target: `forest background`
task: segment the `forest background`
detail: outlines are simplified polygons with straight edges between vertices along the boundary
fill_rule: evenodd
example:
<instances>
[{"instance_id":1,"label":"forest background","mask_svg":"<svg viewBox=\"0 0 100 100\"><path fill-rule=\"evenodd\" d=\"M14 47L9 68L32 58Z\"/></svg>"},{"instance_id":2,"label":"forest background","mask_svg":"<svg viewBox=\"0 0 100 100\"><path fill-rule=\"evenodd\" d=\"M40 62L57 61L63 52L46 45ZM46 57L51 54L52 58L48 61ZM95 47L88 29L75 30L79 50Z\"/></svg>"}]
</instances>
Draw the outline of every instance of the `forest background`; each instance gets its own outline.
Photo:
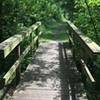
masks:
<instances>
[{"instance_id":1,"label":"forest background","mask_svg":"<svg viewBox=\"0 0 100 100\"><path fill-rule=\"evenodd\" d=\"M65 19L69 19L75 23L83 32L85 34L95 41L100 45L100 33L99 35L100 27L100 0L0 0L0 42L4 41L4 40L13 35L18 33L28 27L35 23L37 21L41 21L44 26L46 26L47 23L48 25L48 20L50 23L52 19L57 20L55 21L60 21L64 18L61 17L64 16L67 18Z\"/></svg>"}]
</instances>

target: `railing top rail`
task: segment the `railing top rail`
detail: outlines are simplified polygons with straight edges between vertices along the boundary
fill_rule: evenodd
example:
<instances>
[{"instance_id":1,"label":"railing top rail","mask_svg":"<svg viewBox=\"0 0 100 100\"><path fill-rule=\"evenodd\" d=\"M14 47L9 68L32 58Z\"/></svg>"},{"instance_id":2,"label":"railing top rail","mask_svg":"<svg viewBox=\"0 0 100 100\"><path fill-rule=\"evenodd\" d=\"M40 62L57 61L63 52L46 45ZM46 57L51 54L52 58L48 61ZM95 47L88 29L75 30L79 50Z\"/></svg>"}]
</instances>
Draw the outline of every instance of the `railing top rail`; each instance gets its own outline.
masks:
<instances>
[{"instance_id":1,"label":"railing top rail","mask_svg":"<svg viewBox=\"0 0 100 100\"><path fill-rule=\"evenodd\" d=\"M70 27L77 35L86 45L92 52L92 53L96 54L100 54L100 46L98 45L88 37L83 34L80 29L77 28L71 21L67 20L66 21L67 23Z\"/></svg>"},{"instance_id":2,"label":"railing top rail","mask_svg":"<svg viewBox=\"0 0 100 100\"><path fill-rule=\"evenodd\" d=\"M36 30L41 24L41 22L36 22L38 23L33 24L30 28L25 31L24 31L19 34L17 34L7 39L1 43L0 44L0 55L5 58L6 57L10 54L13 49L22 41L23 41L24 38L28 36L30 36L31 32Z\"/></svg>"}]
</instances>

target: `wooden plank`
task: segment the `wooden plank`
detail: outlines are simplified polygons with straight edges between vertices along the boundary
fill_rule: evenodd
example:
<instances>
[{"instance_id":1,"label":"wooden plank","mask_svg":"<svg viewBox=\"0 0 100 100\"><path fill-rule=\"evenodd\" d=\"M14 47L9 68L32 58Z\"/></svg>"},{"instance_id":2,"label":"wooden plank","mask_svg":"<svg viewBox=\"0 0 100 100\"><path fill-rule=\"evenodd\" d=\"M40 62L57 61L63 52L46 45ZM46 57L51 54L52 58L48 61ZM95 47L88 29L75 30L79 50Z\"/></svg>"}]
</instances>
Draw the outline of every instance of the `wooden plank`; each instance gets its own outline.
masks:
<instances>
[{"instance_id":1,"label":"wooden plank","mask_svg":"<svg viewBox=\"0 0 100 100\"><path fill-rule=\"evenodd\" d=\"M0 89L0 100L3 100L4 94L6 93L7 89L7 87L2 88L4 89Z\"/></svg>"},{"instance_id":2,"label":"wooden plank","mask_svg":"<svg viewBox=\"0 0 100 100\"><path fill-rule=\"evenodd\" d=\"M84 71L86 75L90 81L91 83L95 83L96 82L88 68L84 61L84 60L81 59L82 68Z\"/></svg>"},{"instance_id":3,"label":"wooden plank","mask_svg":"<svg viewBox=\"0 0 100 100\"><path fill-rule=\"evenodd\" d=\"M41 24L41 22L37 22L37 23L32 25L27 31L28 32L23 32L23 37L31 36L29 35L38 28Z\"/></svg>"},{"instance_id":4,"label":"wooden plank","mask_svg":"<svg viewBox=\"0 0 100 100\"><path fill-rule=\"evenodd\" d=\"M81 35L80 36L81 38L91 50L92 51L94 52L92 53L99 54L100 54L100 46L98 45L89 38L85 36Z\"/></svg>"},{"instance_id":5,"label":"wooden plank","mask_svg":"<svg viewBox=\"0 0 100 100\"><path fill-rule=\"evenodd\" d=\"M17 45L22 41L23 41L24 38L28 36L31 36L29 35L33 32L31 31L35 31L41 24L41 22L37 22L37 23L31 26L28 30L21 33L13 36L4 41L5 42L0 43L0 52L3 52L1 53L0 54L2 54L4 58L8 56Z\"/></svg>"},{"instance_id":6,"label":"wooden plank","mask_svg":"<svg viewBox=\"0 0 100 100\"><path fill-rule=\"evenodd\" d=\"M33 41L36 42L38 38L42 35L42 32L39 32L38 36L35 37Z\"/></svg>"},{"instance_id":7,"label":"wooden plank","mask_svg":"<svg viewBox=\"0 0 100 100\"><path fill-rule=\"evenodd\" d=\"M77 34L77 35L84 43L88 48L89 49L95 54L100 54L100 46L98 45L89 38L85 36L84 35L74 24L67 20L66 21L70 27L71 27L75 34Z\"/></svg>"},{"instance_id":8,"label":"wooden plank","mask_svg":"<svg viewBox=\"0 0 100 100\"><path fill-rule=\"evenodd\" d=\"M36 42L42 34L42 32L39 32L38 36L37 36L32 40L32 44L35 44Z\"/></svg>"},{"instance_id":9,"label":"wooden plank","mask_svg":"<svg viewBox=\"0 0 100 100\"><path fill-rule=\"evenodd\" d=\"M14 65L10 68L10 70L5 74L5 76L3 77L5 79L5 85L10 84L12 80L10 80L10 79L16 71L16 69L17 69L24 57L26 56L26 54L29 52L30 49L30 46L28 46L24 51L18 60L14 63ZM10 80L10 81L9 80Z\"/></svg>"},{"instance_id":10,"label":"wooden plank","mask_svg":"<svg viewBox=\"0 0 100 100\"><path fill-rule=\"evenodd\" d=\"M21 33L20 35L18 34L19 35L15 35L6 40L0 44L0 53L1 51L4 58L8 55L9 55L10 52L23 40Z\"/></svg>"},{"instance_id":11,"label":"wooden plank","mask_svg":"<svg viewBox=\"0 0 100 100\"><path fill-rule=\"evenodd\" d=\"M20 64L23 59L30 50L31 48L30 44L24 51L20 57L19 58L10 69L5 75L3 78L5 79L5 85L10 84L12 80L13 79L14 79L13 75L16 71L16 70ZM36 42L36 41L42 33L41 31L38 35L38 36L35 37L33 41L35 44ZM32 44L32 43L31 42L31 44Z\"/></svg>"},{"instance_id":12,"label":"wooden plank","mask_svg":"<svg viewBox=\"0 0 100 100\"><path fill-rule=\"evenodd\" d=\"M69 41L71 42L72 46L74 46L74 42L71 36L69 36Z\"/></svg>"}]
</instances>

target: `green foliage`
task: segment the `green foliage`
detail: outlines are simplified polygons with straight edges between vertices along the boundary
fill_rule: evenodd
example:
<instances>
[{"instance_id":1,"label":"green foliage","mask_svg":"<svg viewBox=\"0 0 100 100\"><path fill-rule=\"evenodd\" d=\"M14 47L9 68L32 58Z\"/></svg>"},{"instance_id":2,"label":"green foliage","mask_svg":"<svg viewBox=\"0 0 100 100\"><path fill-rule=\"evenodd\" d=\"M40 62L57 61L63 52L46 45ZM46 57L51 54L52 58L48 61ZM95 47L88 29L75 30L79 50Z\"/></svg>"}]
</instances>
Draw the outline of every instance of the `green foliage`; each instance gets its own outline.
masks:
<instances>
[{"instance_id":1,"label":"green foliage","mask_svg":"<svg viewBox=\"0 0 100 100\"><path fill-rule=\"evenodd\" d=\"M91 38L99 44L100 44L100 36L99 32L100 28L100 12L99 14L100 10L100 0L62 0L62 4L61 2L62 7L67 14L65 14L69 16L65 18L67 18L74 22L83 32L85 34Z\"/></svg>"},{"instance_id":2,"label":"green foliage","mask_svg":"<svg viewBox=\"0 0 100 100\"><path fill-rule=\"evenodd\" d=\"M99 15L100 7L100 0L86 0L88 5L88 8L85 2L85 0L74 0L76 1L75 4L75 9L76 9L74 13L74 20L77 25L79 25L79 26L84 33L88 36L94 40L99 44L100 44L100 38L99 40L100 36L99 34L100 22L100 13ZM95 25L96 31L94 28ZM93 25L94 22L94 27Z\"/></svg>"},{"instance_id":3,"label":"green foliage","mask_svg":"<svg viewBox=\"0 0 100 100\"><path fill-rule=\"evenodd\" d=\"M69 19L75 22L85 34L90 37L97 42L98 42L99 44L100 40L99 38L98 41L97 41L97 37L100 38L99 30L100 26L100 13L99 15L100 7L100 0L86 0L91 12L92 18L94 21L96 29L97 32L94 31L93 22L92 24L91 18L88 11L87 6L85 2L85 0L5 0L1 0L0 3L0 42L12 35L16 34L17 33L23 29L23 28L28 27L34 23L39 20L43 22L44 24L48 22L48 20L53 19L51 18L58 20L61 18L61 14L64 14L65 16L69 16Z\"/></svg>"},{"instance_id":4,"label":"green foliage","mask_svg":"<svg viewBox=\"0 0 100 100\"><path fill-rule=\"evenodd\" d=\"M9 37L17 33L23 29L24 27L28 27L33 24L37 21L39 20L43 22L45 22L50 19L52 18L56 19L60 19L60 16L61 8L57 6L57 3L56 5L55 0L5 0L3 1L4 0L0 1L0 9L1 7L0 11L1 15L0 13L0 27L1 25L0 32L1 30L0 34L1 38L0 36L0 42Z\"/></svg>"}]
</instances>

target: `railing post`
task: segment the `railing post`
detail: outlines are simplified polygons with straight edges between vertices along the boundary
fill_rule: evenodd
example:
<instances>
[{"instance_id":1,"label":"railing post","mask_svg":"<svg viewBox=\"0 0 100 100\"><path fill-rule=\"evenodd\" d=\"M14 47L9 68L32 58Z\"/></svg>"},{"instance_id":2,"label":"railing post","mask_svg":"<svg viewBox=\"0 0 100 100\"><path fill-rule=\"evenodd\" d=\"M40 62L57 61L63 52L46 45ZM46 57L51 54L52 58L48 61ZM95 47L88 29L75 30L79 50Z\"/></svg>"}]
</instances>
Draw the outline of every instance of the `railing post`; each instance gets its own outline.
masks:
<instances>
[{"instance_id":1,"label":"railing post","mask_svg":"<svg viewBox=\"0 0 100 100\"><path fill-rule=\"evenodd\" d=\"M38 49L39 43L39 37L36 42L36 46ZM36 32L37 36L39 33L39 29L37 29Z\"/></svg>"},{"instance_id":2,"label":"railing post","mask_svg":"<svg viewBox=\"0 0 100 100\"><path fill-rule=\"evenodd\" d=\"M31 32L30 37L30 47L31 55L33 55L33 36Z\"/></svg>"},{"instance_id":3,"label":"railing post","mask_svg":"<svg viewBox=\"0 0 100 100\"><path fill-rule=\"evenodd\" d=\"M5 60L3 56L2 51L0 51L0 69L2 66L2 69L0 71L0 77L1 75L0 80L0 89L2 89L4 87L5 83L5 81L2 77L2 75L5 70Z\"/></svg>"},{"instance_id":4,"label":"railing post","mask_svg":"<svg viewBox=\"0 0 100 100\"><path fill-rule=\"evenodd\" d=\"M19 83L21 74L21 65L19 65L16 71L16 85ZM17 52L18 58L20 58L21 52L20 43L17 48Z\"/></svg>"},{"instance_id":5,"label":"railing post","mask_svg":"<svg viewBox=\"0 0 100 100\"><path fill-rule=\"evenodd\" d=\"M72 32L68 26L68 34L69 40L69 44L72 48L72 44L70 39L71 35L71 31Z\"/></svg>"},{"instance_id":6,"label":"railing post","mask_svg":"<svg viewBox=\"0 0 100 100\"><path fill-rule=\"evenodd\" d=\"M38 48L39 44L39 37L36 42L36 48ZM36 35L36 37L39 33L39 28L37 28L35 33Z\"/></svg>"}]
</instances>

